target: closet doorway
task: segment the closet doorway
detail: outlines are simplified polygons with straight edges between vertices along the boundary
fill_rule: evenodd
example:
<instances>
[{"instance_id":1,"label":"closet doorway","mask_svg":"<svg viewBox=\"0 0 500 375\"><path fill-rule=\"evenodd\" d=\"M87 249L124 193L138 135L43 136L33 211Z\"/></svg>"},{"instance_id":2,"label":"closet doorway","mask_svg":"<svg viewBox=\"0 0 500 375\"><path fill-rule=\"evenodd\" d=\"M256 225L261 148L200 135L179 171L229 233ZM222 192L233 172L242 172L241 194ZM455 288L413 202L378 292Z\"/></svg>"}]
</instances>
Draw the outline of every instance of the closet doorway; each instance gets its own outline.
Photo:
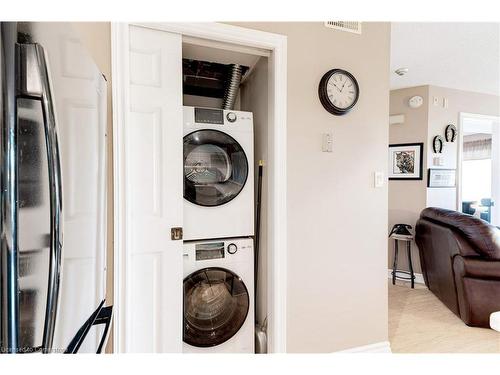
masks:
<instances>
[{"instance_id":1,"label":"closet doorway","mask_svg":"<svg viewBox=\"0 0 500 375\"><path fill-rule=\"evenodd\" d=\"M165 93L163 73L168 74L168 78L178 83L176 73L181 74L180 64L167 66L166 59L181 59L179 46L186 38L233 45L236 51L243 52L249 49L268 50L268 157L266 161L268 178L267 265L268 353L286 352L286 251L287 229L286 198L287 186L286 170L287 54L286 36L218 23L117 23L112 25L113 115L114 171L114 295L116 310L114 318L114 352L145 351L177 352L181 349L180 331L181 307L179 298L183 279L179 279L179 290L175 290L179 276L178 269L171 275L165 275L164 268L166 264L182 264L182 242L170 238L170 222L182 223L182 211L177 215L178 201L171 198L170 189L177 195L177 190L165 185L164 191L156 191L163 208L154 213L151 195L147 196L147 189L131 180L131 173L141 177L148 152L145 141L135 142L143 137L136 113L140 114L143 122L151 122L150 140L158 139L153 135L167 133L175 138L182 131L182 123L179 119L180 107L160 108L163 112L171 114L172 121L165 122L158 113L142 113L135 105L150 107L143 90L158 108L164 106L163 96L154 95L155 91L161 94ZM138 249L139 238L135 234L133 208L137 206L168 233L163 235L161 249L151 245L153 237L146 234L153 227L139 223L144 233L139 233L148 243L149 248L155 247L153 255L150 250ZM177 175L177 151L173 157L163 153L162 159ZM164 136L157 149L172 150ZM180 88L175 83L169 93L179 98ZM156 219L167 211L170 216L163 223ZM166 288L174 297L172 301L165 302ZM169 69L167 73L159 71L164 66ZM152 180L156 172L145 176ZM164 339L168 332L173 338ZM129 147L138 143L140 148ZM143 205L143 199L151 205ZM137 87L131 91L132 83ZM158 286L158 290L148 285Z\"/></svg>"}]
</instances>

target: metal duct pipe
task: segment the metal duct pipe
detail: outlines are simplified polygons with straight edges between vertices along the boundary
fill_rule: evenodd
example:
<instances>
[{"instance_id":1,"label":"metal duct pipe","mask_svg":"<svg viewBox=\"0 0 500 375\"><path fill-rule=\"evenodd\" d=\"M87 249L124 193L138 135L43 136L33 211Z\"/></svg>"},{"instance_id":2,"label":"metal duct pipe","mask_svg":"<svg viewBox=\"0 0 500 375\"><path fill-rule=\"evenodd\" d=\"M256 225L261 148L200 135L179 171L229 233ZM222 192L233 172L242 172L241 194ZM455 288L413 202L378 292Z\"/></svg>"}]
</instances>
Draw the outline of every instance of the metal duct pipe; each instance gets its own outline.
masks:
<instances>
[{"instance_id":1,"label":"metal duct pipe","mask_svg":"<svg viewBox=\"0 0 500 375\"><path fill-rule=\"evenodd\" d=\"M231 70L229 79L226 87L224 96L223 101L223 109L231 110L234 106L241 80L243 67L238 64L231 64Z\"/></svg>"}]
</instances>

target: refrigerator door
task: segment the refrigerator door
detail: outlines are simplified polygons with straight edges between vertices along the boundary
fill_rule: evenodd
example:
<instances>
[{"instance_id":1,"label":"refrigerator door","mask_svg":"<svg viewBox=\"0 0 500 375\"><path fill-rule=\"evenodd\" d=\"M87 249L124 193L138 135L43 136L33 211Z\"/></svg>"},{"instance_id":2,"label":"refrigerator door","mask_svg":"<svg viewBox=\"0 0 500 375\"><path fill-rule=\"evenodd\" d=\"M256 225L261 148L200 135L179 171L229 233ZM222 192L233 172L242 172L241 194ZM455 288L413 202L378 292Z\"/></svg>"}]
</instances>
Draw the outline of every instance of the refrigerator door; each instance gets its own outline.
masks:
<instances>
[{"instance_id":1,"label":"refrigerator door","mask_svg":"<svg viewBox=\"0 0 500 375\"><path fill-rule=\"evenodd\" d=\"M19 339L21 350L43 347L45 352L64 352L79 329L90 317L105 297L106 265L106 82L68 23L18 23L18 123L19 171L19 277L20 299ZM92 330L79 348L79 352L97 352L102 331ZM46 95L30 95L40 90L35 79L27 79L37 70L41 77L39 84L43 92L44 80L49 83ZM51 111L55 130L50 134ZM30 60L32 53L38 56Z\"/></svg>"}]
</instances>

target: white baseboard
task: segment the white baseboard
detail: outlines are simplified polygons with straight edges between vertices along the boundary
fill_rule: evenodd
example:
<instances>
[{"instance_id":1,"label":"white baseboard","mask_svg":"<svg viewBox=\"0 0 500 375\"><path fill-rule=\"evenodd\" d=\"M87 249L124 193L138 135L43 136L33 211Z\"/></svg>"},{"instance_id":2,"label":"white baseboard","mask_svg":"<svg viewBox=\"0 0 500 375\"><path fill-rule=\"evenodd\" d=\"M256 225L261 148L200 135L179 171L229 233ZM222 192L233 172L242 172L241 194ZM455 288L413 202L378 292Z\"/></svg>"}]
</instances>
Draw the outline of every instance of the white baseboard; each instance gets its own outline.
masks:
<instances>
[{"instance_id":1,"label":"white baseboard","mask_svg":"<svg viewBox=\"0 0 500 375\"><path fill-rule=\"evenodd\" d=\"M421 284L425 284L424 277L423 279L423 274L419 273L414 273L415 277L415 283ZM392 269L388 269L388 278L391 279L392 279ZM409 282L411 280L403 280L401 281L405 281ZM400 280L402 279L397 279Z\"/></svg>"},{"instance_id":2,"label":"white baseboard","mask_svg":"<svg viewBox=\"0 0 500 375\"><path fill-rule=\"evenodd\" d=\"M392 353L389 341L382 341L384 342L380 342L372 344L361 346L356 347L339 351L335 352L336 353Z\"/></svg>"}]
</instances>

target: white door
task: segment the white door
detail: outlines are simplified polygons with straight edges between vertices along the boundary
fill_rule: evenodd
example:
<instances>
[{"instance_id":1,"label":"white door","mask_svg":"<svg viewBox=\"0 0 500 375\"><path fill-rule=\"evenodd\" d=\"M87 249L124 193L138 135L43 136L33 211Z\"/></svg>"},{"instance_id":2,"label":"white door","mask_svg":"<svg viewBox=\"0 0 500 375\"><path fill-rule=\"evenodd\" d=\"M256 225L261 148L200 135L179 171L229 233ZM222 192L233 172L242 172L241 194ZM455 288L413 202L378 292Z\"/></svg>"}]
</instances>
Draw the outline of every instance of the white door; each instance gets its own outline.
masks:
<instances>
[{"instance_id":1,"label":"white door","mask_svg":"<svg viewBox=\"0 0 500 375\"><path fill-rule=\"evenodd\" d=\"M58 41L61 45L61 56L52 56L51 64L55 67L60 65L60 83L55 89L57 101L60 151L62 161L64 226L63 231L63 270L58 323L56 330L55 344L67 345L79 329L95 310L106 295L106 129L107 122L106 101L106 84L100 72L86 53L84 47L75 36L61 36ZM96 329L92 328L78 352L96 352L103 329L102 325Z\"/></svg>"},{"instance_id":2,"label":"white door","mask_svg":"<svg viewBox=\"0 0 500 375\"><path fill-rule=\"evenodd\" d=\"M170 228L183 227L182 130L182 40L180 35L139 27L129 26L128 50L129 112L124 124L124 148L123 152L125 204L125 268L125 311L119 312L125 323L120 332L120 350L128 352L182 352L182 240L172 240Z\"/></svg>"}]
</instances>

